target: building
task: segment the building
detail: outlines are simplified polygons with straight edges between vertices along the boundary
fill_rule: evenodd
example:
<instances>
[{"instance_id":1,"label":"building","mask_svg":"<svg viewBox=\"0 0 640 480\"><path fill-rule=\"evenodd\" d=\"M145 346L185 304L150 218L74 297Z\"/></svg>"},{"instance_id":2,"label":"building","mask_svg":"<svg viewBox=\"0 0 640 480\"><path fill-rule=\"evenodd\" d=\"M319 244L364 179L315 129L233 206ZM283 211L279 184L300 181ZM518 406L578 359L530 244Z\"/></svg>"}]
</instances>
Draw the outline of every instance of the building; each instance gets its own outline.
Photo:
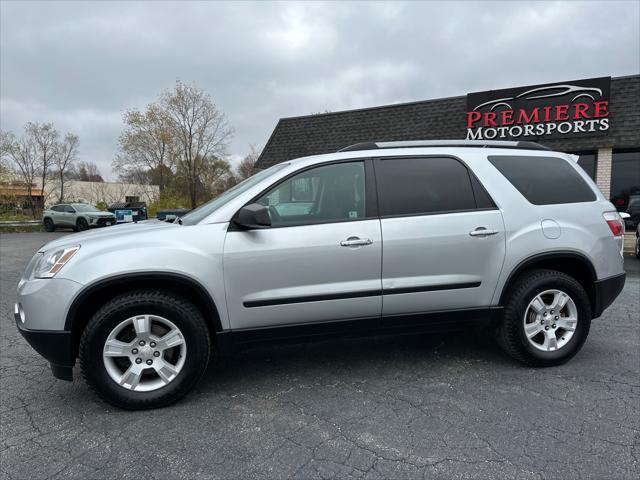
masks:
<instances>
[{"instance_id":1,"label":"building","mask_svg":"<svg viewBox=\"0 0 640 480\"><path fill-rule=\"evenodd\" d=\"M621 208L626 206L630 194L640 193L640 74L622 77L587 79L472 93L463 96L280 119L256 164L259 169L298 157L333 152L358 142L413 140L452 139L532 140L557 150L579 155L579 163L596 182L603 194Z\"/></svg>"},{"instance_id":2,"label":"building","mask_svg":"<svg viewBox=\"0 0 640 480\"><path fill-rule=\"evenodd\" d=\"M64 184L64 201L69 202L86 203L94 205L101 203L110 204L120 202L145 202L148 204L159 199L159 186L155 185L131 184L115 182L95 182L71 180L67 180ZM46 183L46 190L50 193L45 200L45 207L59 202L60 186L59 181L53 180Z\"/></svg>"}]
</instances>

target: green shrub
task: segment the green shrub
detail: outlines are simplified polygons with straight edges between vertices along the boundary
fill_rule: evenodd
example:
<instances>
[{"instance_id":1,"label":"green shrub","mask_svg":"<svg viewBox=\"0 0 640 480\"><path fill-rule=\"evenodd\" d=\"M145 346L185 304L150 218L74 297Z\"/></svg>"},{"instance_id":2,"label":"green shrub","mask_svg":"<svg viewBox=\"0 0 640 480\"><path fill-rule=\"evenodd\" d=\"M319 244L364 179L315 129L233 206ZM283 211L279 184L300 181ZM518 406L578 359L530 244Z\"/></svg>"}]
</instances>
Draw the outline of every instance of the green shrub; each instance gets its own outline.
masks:
<instances>
[{"instance_id":1,"label":"green shrub","mask_svg":"<svg viewBox=\"0 0 640 480\"><path fill-rule=\"evenodd\" d=\"M166 189L161 194L158 200L150 203L147 207L147 212L148 218L155 218L158 210L182 208L189 208L190 202L184 197L170 190Z\"/></svg>"}]
</instances>

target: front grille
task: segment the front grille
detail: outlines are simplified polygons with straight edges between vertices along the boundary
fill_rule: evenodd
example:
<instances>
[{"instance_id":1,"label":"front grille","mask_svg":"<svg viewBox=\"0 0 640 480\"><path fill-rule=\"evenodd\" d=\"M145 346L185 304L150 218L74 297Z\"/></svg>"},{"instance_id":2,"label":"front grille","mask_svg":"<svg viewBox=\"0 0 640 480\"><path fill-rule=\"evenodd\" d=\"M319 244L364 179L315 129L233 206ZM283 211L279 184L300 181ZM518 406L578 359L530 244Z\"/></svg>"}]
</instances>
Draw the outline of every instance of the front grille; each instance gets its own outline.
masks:
<instances>
[{"instance_id":1,"label":"front grille","mask_svg":"<svg viewBox=\"0 0 640 480\"><path fill-rule=\"evenodd\" d=\"M99 218L97 222L97 225L100 226L106 226L107 223L109 223L112 225L113 225L117 222L116 221L115 217L109 217L107 218Z\"/></svg>"}]
</instances>

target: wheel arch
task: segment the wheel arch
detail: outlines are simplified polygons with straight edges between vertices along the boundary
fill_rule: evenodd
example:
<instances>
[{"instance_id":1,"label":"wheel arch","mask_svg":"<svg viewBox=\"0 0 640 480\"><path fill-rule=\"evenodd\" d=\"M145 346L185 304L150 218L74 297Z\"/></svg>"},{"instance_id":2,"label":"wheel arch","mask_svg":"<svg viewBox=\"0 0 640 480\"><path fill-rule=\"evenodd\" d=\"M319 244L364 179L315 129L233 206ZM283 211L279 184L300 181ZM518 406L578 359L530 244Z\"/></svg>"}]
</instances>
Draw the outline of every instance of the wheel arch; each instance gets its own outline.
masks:
<instances>
[{"instance_id":1,"label":"wheel arch","mask_svg":"<svg viewBox=\"0 0 640 480\"><path fill-rule=\"evenodd\" d=\"M196 280L183 274L164 272L138 272L134 273L118 275L102 279L85 287L74 299L67 313L64 330L72 332L73 340L74 356L77 356L80 338L86 326L91 318L104 303L118 295L132 291L144 289L157 289L180 295L192 302L201 312L209 328L212 341L222 329L222 324L216 304L206 289Z\"/></svg>"},{"instance_id":2,"label":"wheel arch","mask_svg":"<svg viewBox=\"0 0 640 480\"><path fill-rule=\"evenodd\" d=\"M597 276L596 271L592 263L587 256L581 253L573 251L555 251L539 253L531 256L523 260L512 270L502 288L499 299L499 305L504 305L508 292L518 278L520 276L527 271L534 269L545 269L559 271L564 273L572 277L582 285L589 297L592 309L592 311L596 311L597 304L595 292L595 284L597 280Z\"/></svg>"}]
</instances>

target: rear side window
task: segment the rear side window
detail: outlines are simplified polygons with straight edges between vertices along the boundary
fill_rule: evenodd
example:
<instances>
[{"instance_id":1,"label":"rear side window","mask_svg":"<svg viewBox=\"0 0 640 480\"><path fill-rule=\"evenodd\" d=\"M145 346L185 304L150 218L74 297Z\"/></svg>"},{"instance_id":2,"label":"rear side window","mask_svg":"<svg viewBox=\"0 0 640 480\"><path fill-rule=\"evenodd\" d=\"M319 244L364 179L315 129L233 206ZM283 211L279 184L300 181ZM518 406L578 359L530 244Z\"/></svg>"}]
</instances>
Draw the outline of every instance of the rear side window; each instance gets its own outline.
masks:
<instances>
[{"instance_id":1,"label":"rear side window","mask_svg":"<svg viewBox=\"0 0 640 480\"><path fill-rule=\"evenodd\" d=\"M418 158L403 158L381 159L376 161L375 168L379 199L380 216L415 215L456 211L471 210L477 208L470 176L465 166L460 162L452 158L416 157Z\"/></svg>"},{"instance_id":2,"label":"rear side window","mask_svg":"<svg viewBox=\"0 0 640 480\"><path fill-rule=\"evenodd\" d=\"M64 205L56 205L51 208L52 211L60 212L63 212L64 210Z\"/></svg>"},{"instance_id":3,"label":"rear side window","mask_svg":"<svg viewBox=\"0 0 640 480\"><path fill-rule=\"evenodd\" d=\"M575 169L564 159L555 157L519 156L489 156L488 159L530 203L537 205L561 204L596 201L596 195Z\"/></svg>"}]
</instances>

